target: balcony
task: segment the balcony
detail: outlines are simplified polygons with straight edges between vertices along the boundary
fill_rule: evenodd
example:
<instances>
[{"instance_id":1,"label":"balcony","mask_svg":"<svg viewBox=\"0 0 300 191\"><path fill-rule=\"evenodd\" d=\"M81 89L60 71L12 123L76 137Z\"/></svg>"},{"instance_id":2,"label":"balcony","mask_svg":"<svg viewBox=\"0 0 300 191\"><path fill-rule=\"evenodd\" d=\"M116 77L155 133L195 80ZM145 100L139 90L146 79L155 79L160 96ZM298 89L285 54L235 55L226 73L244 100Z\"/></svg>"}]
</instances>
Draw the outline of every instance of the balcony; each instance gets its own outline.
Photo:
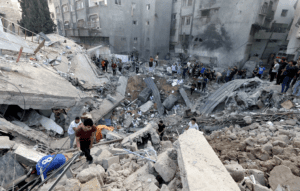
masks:
<instances>
[{"instance_id":1,"label":"balcony","mask_svg":"<svg viewBox=\"0 0 300 191\"><path fill-rule=\"evenodd\" d=\"M95 30L100 31L100 26L99 22L85 21L79 21L74 28L81 29L91 30Z\"/></svg>"},{"instance_id":2,"label":"balcony","mask_svg":"<svg viewBox=\"0 0 300 191\"><path fill-rule=\"evenodd\" d=\"M273 11L269 11L267 15L266 16L266 20L271 21L275 18L274 17L275 12Z\"/></svg>"}]
</instances>

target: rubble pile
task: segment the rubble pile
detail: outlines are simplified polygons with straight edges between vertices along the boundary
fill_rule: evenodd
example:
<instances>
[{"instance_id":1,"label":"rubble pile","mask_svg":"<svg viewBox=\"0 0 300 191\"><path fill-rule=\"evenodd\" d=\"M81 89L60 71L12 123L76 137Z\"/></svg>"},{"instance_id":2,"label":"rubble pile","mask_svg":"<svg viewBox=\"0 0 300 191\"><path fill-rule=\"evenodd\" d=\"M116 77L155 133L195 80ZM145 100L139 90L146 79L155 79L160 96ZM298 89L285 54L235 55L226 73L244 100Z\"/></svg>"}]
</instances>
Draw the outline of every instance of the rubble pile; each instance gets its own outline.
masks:
<instances>
[{"instance_id":1,"label":"rubble pile","mask_svg":"<svg viewBox=\"0 0 300 191\"><path fill-rule=\"evenodd\" d=\"M273 122L270 121L266 122L255 123L255 121L246 126L242 127L236 124L217 131L213 131L210 135L206 135L206 138L236 182L238 182L241 190L255 191L257 186L259 187L264 186L271 187L274 191L279 185L282 186L290 185L290 190L297 190L295 186L299 184L298 180L300 176L299 166L300 136L300 126L297 118L294 114L295 118ZM281 177L293 177L290 179L281 179ZM286 170L280 171L279 168L286 168ZM254 180L250 179L252 174L254 176ZM266 188L259 188L263 190L270 190ZM243 119L249 123L248 118Z\"/></svg>"}]
</instances>

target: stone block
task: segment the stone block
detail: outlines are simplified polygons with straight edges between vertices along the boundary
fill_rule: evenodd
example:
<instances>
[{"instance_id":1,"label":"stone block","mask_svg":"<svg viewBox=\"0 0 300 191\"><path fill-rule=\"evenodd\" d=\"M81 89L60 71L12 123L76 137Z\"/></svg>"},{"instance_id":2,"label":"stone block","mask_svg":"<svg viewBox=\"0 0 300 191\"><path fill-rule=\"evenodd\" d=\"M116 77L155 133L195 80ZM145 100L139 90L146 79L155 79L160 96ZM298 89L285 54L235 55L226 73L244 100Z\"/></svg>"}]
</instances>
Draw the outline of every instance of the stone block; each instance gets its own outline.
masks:
<instances>
[{"instance_id":1,"label":"stone block","mask_svg":"<svg viewBox=\"0 0 300 191\"><path fill-rule=\"evenodd\" d=\"M81 187L80 191L102 191L101 185L100 184L98 180L96 179L98 178L95 178L93 179L88 182L85 182L87 183L81 185Z\"/></svg>"},{"instance_id":2,"label":"stone block","mask_svg":"<svg viewBox=\"0 0 300 191\"><path fill-rule=\"evenodd\" d=\"M256 181L260 184L264 186L266 185L265 179L264 176L264 172L263 172L259 170L254 169L250 169L249 171L248 169L249 174L254 176Z\"/></svg>"},{"instance_id":3,"label":"stone block","mask_svg":"<svg viewBox=\"0 0 300 191\"><path fill-rule=\"evenodd\" d=\"M245 175L244 172L244 170L242 166L238 164L228 164L230 165L225 165L225 167L232 177L236 182L239 182L243 180Z\"/></svg>"},{"instance_id":4,"label":"stone block","mask_svg":"<svg viewBox=\"0 0 300 191\"><path fill-rule=\"evenodd\" d=\"M160 191L170 191L167 185L163 184Z\"/></svg>"},{"instance_id":5,"label":"stone block","mask_svg":"<svg viewBox=\"0 0 300 191\"><path fill-rule=\"evenodd\" d=\"M133 143L128 143L123 145L125 148L133 152L137 151L138 150L137 143L135 142L131 142Z\"/></svg>"},{"instance_id":6,"label":"stone block","mask_svg":"<svg viewBox=\"0 0 300 191\"><path fill-rule=\"evenodd\" d=\"M299 190L300 186L300 177L295 176L288 167L281 165L279 166L277 166L270 172L269 183L272 189L274 190L276 189L278 185L282 185L289 186L290 191L295 191Z\"/></svg>"},{"instance_id":7,"label":"stone block","mask_svg":"<svg viewBox=\"0 0 300 191\"><path fill-rule=\"evenodd\" d=\"M76 178L82 183L86 183L95 178L97 178L97 179L101 185L105 185L103 184L103 180L105 172L105 171L102 166L93 164L94 165L90 165L89 168L83 170L78 174Z\"/></svg>"},{"instance_id":8,"label":"stone block","mask_svg":"<svg viewBox=\"0 0 300 191\"><path fill-rule=\"evenodd\" d=\"M139 97L138 95L138 99L142 101L143 103L147 102L149 98L152 93L152 90L151 89L147 87L148 88L146 88L140 92Z\"/></svg>"},{"instance_id":9,"label":"stone block","mask_svg":"<svg viewBox=\"0 0 300 191\"><path fill-rule=\"evenodd\" d=\"M110 166L111 165L115 163L119 163L120 158L118 157L120 156L115 156L113 157L108 158L104 159L103 160L103 167L104 169L108 169Z\"/></svg>"},{"instance_id":10,"label":"stone block","mask_svg":"<svg viewBox=\"0 0 300 191\"><path fill-rule=\"evenodd\" d=\"M152 101L149 101L139 107L140 111L142 111L144 113L148 111L154 104Z\"/></svg>"},{"instance_id":11,"label":"stone block","mask_svg":"<svg viewBox=\"0 0 300 191\"><path fill-rule=\"evenodd\" d=\"M95 157L94 158L94 163L97 164L101 165L102 167L103 163L103 159L108 158L113 156L111 152L110 151L105 149L106 150L103 150L99 156Z\"/></svg>"},{"instance_id":12,"label":"stone block","mask_svg":"<svg viewBox=\"0 0 300 191\"><path fill-rule=\"evenodd\" d=\"M113 148L109 150L112 154L113 155L121 153L125 153L127 152L122 149L118 148ZM116 155L119 156L120 159L126 158L127 154L124 154L120 155Z\"/></svg>"},{"instance_id":13,"label":"stone block","mask_svg":"<svg viewBox=\"0 0 300 191\"><path fill-rule=\"evenodd\" d=\"M252 119L251 116L246 116L242 119L248 124L251 124L252 123Z\"/></svg>"},{"instance_id":14,"label":"stone block","mask_svg":"<svg viewBox=\"0 0 300 191\"><path fill-rule=\"evenodd\" d=\"M16 158L19 162L28 166L35 167L39 160L45 156L47 155L40 153L32 149L30 149L23 145L19 145L17 149L13 152L16 154Z\"/></svg>"},{"instance_id":15,"label":"stone block","mask_svg":"<svg viewBox=\"0 0 300 191\"><path fill-rule=\"evenodd\" d=\"M81 185L79 181L80 180L74 179L70 179L66 180L66 185L64 186L66 191L68 190L73 191L80 191Z\"/></svg>"},{"instance_id":16,"label":"stone block","mask_svg":"<svg viewBox=\"0 0 300 191\"><path fill-rule=\"evenodd\" d=\"M173 107L178 99L178 97L176 95L172 94L171 94L167 97L168 98L164 100L163 105L169 112Z\"/></svg>"},{"instance_id":17,"label":"stone block","mask_svg":"<svg viewBox=\"0 0 300 191\"><path fill-rule=\"evenodd\" d=\"M165 150L169 148L173 148L173 145L171 141L161 141L161 147L164 151Z\"/></svg>"},{"instance_id":18,"label":"stone block","mask_svg":"<svg viewBox=\"0 0 300 191\"><path fill-rule=\"evenodd\" d=\"M163 179L166 182L168 182L172 180L173 179L176 172L177 166L173 160L168 156L168 152L165 152L160 155L159 156L157 161L154 166L155 169Z\"/></svg>"},{"instance_id":19,"label":"stone block","mask_svg":"<svg viewBox=\"0 0 300 191\"><path fill-rule=\"evenodd\" d=\"M15 143L14 141L10 141L9 137L7 136L0 136L0 149L6 149L10 150L14 145Z\"/></svg>"}]
</instances>

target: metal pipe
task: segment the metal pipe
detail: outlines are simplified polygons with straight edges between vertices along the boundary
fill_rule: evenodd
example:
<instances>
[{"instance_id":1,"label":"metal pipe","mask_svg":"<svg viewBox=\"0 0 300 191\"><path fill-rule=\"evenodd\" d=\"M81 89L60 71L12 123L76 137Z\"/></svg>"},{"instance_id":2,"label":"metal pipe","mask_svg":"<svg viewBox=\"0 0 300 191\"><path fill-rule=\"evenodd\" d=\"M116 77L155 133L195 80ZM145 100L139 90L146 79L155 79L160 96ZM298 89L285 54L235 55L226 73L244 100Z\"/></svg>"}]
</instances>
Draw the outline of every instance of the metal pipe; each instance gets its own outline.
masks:
<instances>
[{"instance_id":1,"label":"metal pipe","mask_svg":"<svg viewBox=\"0 0 300 191\"><path fill-rule=\"evenodd\" d=\"M77 153L72 159L65 169L64 170L59 176L53 184L48 191L51 191L56 185L60 180L62 177L71 166L76 159L80 156L80 153Z\"/></svg>"}]
</instances>

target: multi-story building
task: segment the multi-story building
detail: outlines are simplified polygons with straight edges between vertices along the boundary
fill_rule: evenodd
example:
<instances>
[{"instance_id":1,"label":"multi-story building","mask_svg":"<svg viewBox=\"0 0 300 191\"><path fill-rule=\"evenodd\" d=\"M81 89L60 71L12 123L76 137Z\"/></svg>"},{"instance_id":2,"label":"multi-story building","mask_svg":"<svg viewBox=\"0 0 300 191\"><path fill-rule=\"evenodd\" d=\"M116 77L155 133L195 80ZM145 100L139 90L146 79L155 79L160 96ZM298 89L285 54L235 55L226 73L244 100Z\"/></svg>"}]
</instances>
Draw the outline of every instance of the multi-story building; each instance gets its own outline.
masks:
<instances>
[{"instance_id":1,"label":"multi-story building","mask_svg":"<svg viewBox=\"0 0 300 191\"><path fill-rule=\"evenodd\" d=\"M295 9L294 19L288 36L289 43L287 49L287 54L294 55L294 59L296 60L299 58L300 54L300 4L299 0L298 0L294 7Z\"/></svg>"},{"instance_id":2,"label":"multi-story building","mask_svg":"<svg viewBox=\"0 0 300 191\"><path fill-rule=\"evenodd\" d=\"M288 1L284 0L279 0L278 6L274 16L274 19L271 25L271 28L268 28L260 30L254 35L254 40L253 45L251 51L252 54L259 54L262 59L266 59L272 54L276 54L281 51L284 56L287 49L288 42L287 38L294 16L294 9L293 7L297 1L295 0Z\"/></svg>"},{"instance_id":3,"label":"multi-story building","mask_svg":"<svg viewBox=\"0 0 300 191\"><path fill-rule=\"evenodd\" d=\"M275 13L279 0L253 0L249 1L233 0L228 1L220 0L174 0L173 6L170 45L170 51L179 53L184 52L189 54L195 57L204 63L208 63L221 66L242 64L247 60L253 51L255 39L255 34L261 30L271 28Z\"/></svg>"},{"instance_id":4,"label":"multi-story building","mask_svg":"<svg viewBox=\"0 0 300 191\"><path fill-rule=\"evenodd\" d=\"M128 54L136 49L139 53L140 57L147 59L151 56L155 56L158 52L162 58L163 57L168 54L169 48L170 28L172 8L172 0L52 0L54 3L59 35L61 34L74 39L81 43L87 44L92 46L101 44L109 46L112 53L123 54Z\"/></svg>"}]
</instances>

